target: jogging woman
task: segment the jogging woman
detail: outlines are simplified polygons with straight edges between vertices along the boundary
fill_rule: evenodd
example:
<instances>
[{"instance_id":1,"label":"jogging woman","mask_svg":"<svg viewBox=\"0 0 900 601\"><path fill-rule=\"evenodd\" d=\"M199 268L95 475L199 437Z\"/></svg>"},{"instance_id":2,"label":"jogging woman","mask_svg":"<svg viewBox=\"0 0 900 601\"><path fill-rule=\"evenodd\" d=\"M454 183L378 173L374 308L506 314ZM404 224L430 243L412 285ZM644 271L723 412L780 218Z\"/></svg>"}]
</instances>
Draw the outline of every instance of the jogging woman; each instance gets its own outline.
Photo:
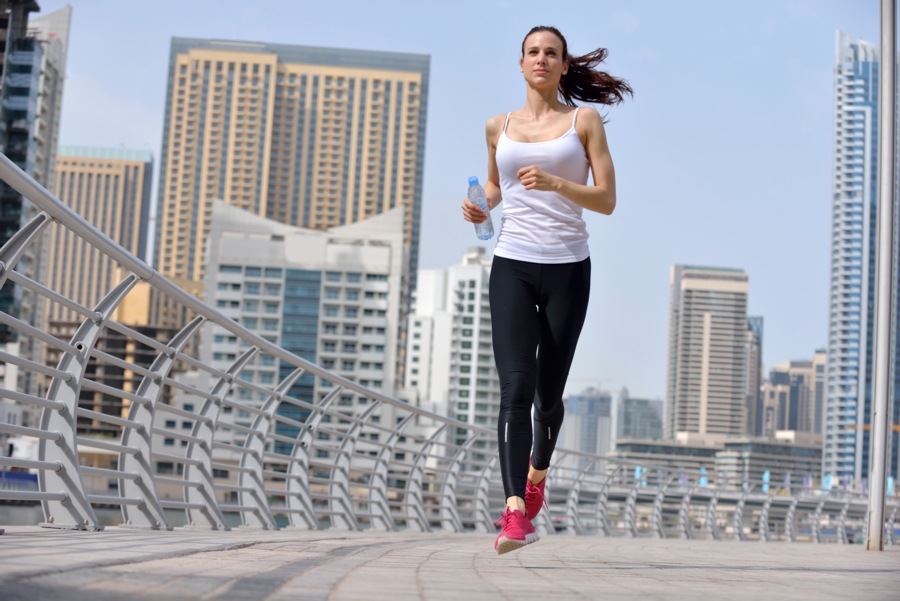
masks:
<instances>
[{"instance_id":1,"label":"jogging woman","mask_svg":"<svg viewBox=\"0 0 900 601\"><path fill-rule=\"evenodd\" d=\"M542 507L545 478L563 419L562 396L588 305L591 267L583 209L611 215L616 205L615 175L601 116L594 108L576 108L575 101L612 105L633 92L627 82L595 69L607 57L605 48L577 57L569 55L565 37L554 27L534 27L523 40L520 66L526 85L526 106L509 114L496 116L487 121L488 177L484 187L490 209L505 201L490 277L490 301L495 358L501 386L501 402L498 429L500 463L507 508L497 525L503 527L494 544L499 554L514 550L539 539L531 522ZM467 199L462 204L464 219L475 224L488 216ZM588 186L589 170L594 179Z\"/></svg>"}]
</instances>

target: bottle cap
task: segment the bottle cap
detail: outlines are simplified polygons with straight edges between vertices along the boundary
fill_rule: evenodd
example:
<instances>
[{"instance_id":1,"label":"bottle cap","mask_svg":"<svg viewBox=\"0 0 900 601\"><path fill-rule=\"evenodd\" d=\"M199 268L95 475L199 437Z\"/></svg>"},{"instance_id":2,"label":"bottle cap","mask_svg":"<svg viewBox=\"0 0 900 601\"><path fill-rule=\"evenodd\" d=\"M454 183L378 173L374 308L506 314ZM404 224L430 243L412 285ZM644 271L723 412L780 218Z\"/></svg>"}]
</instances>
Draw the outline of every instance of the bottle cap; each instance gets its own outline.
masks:
<instances>
[{"instance_id":1,"label":"bottle cap","mask_svg":"<svg viewBox=\"0 0 900 601\"><path fill-rule=\"evenodd\" d=\"M479 183L478 178L477 176L473 176L468 179L468 184L471 186L478 185Z\"/></svg>"}]
</instances>

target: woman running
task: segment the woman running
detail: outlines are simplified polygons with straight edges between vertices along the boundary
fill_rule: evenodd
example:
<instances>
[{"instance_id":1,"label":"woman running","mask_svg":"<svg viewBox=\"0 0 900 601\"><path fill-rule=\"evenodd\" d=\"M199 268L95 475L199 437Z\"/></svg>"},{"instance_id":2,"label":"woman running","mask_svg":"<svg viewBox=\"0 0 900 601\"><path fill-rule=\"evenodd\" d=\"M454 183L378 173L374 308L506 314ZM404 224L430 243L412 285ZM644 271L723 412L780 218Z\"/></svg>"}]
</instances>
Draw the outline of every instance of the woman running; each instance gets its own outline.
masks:
<instances>
[{"instance_id":1,"label":"woman running","mask_svg":"<svg viewBox=\"0 0 900 601\"><path fill-rule=\"evenodd\" d=\"M531 29L523 41L520 68L526 82L526 104L520 109L487 121L488 177L484 187L490 209L506 200L489 280L494 351L501 387L501 402L498 429L500 462L507 509L496 525L503 527L494 545L500 555L539 540L531 521L543 507L545 478L563 419L562 395L588 306L591 266L583 208L610 216L616 205L615 175L601 116L594 108L578 109L574 101L614 105L633 92L627 82L596 69L608 53L602 48L578 57L569 56L566 40L556 28L541 26ZM488 216L466 198L462 206L464 220L481 224ZM588 171L593 175L593 185L588 185Z\"/></svg>"}]
</instances>

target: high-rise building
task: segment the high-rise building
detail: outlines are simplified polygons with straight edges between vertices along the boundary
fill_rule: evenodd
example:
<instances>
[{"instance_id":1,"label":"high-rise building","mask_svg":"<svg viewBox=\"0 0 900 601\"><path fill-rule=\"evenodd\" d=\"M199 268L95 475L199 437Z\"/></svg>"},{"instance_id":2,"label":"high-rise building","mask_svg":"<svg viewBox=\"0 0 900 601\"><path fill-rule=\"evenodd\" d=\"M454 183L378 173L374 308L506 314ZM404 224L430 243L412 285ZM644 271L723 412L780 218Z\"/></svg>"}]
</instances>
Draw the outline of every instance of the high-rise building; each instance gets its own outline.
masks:
<instances>
[{"instance_id":1,"label":"high-rise building","mask_svg":"<svg viewBox=\"0 0 900 601\"><path fill-rule=\"evenodd\" d=\"M117 243L140 258L145 258L148 244L153 158L148 150L136 150L61 146L57 161L56 196L73 210ZM46 259L48 285L76 302L92 308L117 284L118 264L100 253L65 229L53 224L50 229ZM79 323L83 320L70 309L54 304L47 309L50 326L60 322Z\"/></svg>"},{"instance_id":2,"label":"high-rise building","mask_svg":"<svg viewBox=\"0 0 900 601\"><path fill-rule=\"evenodd\" d=\"M612 395L608 392L591 387L577 394L571 394L565 401L565 416L559 436L559 446L591 454L607 455L612 449L614 428L613 424L614 404ZM579 457L569 465L584 467L591 461L585 457ZM593 466L590 471L603 473L607 470L604 462Z\"/></svg>"},{"instance_id":3,"label":"high-rise building","mask_svg":"<svg viewBox=\"0 0 900 601\"><path fill-rule=\"evenodd\" d=\"M763 316L752 316L748 318L747 331L747 368L746 416L745 435L756 436L760 435L762 428L762 381L763 377L762 366Z\"/></svg>"},{"instance_id":4,"label":"high-rise building","mask_svg":"<svg viewBox=\"0 0 900 601\"><path fill-rule=\"evenodd\" d=\"M666 438L673 438L678 432L740 435L744 434L747 387L747 317L748 277L741 269L735 269L674 265L671 271L668 373L666 408Z\"/></svg>"},{"instance_id":5,"label":"high-rise building","mask_svg":"<svg viewBox=\"0 0 900 601\"><path fill-rule=\"evenodd\" d=\"M52 189L55 181L55 162L71 13L71 6L29 21L29 13L39 10L38 4L31 0L0 0L0 79L0 151L43 186ZM0 246L40 212L35 206L4 183L0 182ZM8 279L0 290L0 310L43 330L41 301L35 294ZM14 329L0 325L0 349L10 354L40 361L42 351L31 338L20 339ZM40 395L41 382L32 372L20 371L8 363L0 367L0 386ZM45 251L43 236L30 246L15 268L22 275L41 282L44 278L42 256Z\"/></svg>"},{"instance_id":6,"label":"high-rise building","mask_svg":"<svg viewBox=\"0 0 900 601\"><path fill-rule=\"evenodd\" d=\"M785 362L774 367L770 372L769 378L764 381L762 388L764 403L764 427L760 435L773 438L777 431L786 430L821 435L822 429L822 412L824 397L826 354L824 350L816 350L813 360L798 360Z\"/></svg>"},{"instance_id":7,"label":"high-rise building","mask_svg":"<svg viewBox=\"0 0 900 601\"><path fill-rule=\"evenodd\" d=\"M831 275L824 421L823 474L841 480L859 482L869 474L870 430L871 416L877 208L878 136L878 102L879 48L838 30L836 37L834 84L834 153L832 195ZM891 451L887 473L898 477L898 432L892 432L889 438ZM894 425L900 417L900 380L895 379L892 399ZM895 361L900 361L900 355L895 347ZM895 336L894 345L900 345L900 336ZM895 363L894 373L900 373Z\"/></svg>"},{"instance_id":8,"label":"high-rise building","mask_svg":"<svg viewBox=\"0 0 900 601\"><path fill-rule=\"evenodd\" d=\"M202 280L206 269L204 256L211 229L213 200L218 199L264 218L295 226L323 230L360 221L404 205L404 241L409 249L407 270L414 278L418 257L426 115L430 57L424 55L201 39L173 38L171 44L162 148L154 262L159 272L177 282Z\"/></svg>"},{"instance_id":9,"label":"high-rise building","mask_svg":"<svg viewBox=\"0 0 900 601\"><path fill-rule=\"evenodd\" d=\"M813 417L812 432L821 435L823 432L823 425L825 401L827 355L826 349L817 349L814 354L812 362L812 379Z\"/></svg>"},{"instance_id":10,"label":"high-rise building","mask_svg":"<svg viewBox=\"0 0 900 601\"><path fill-rule=\"evenodd\" d=\"M627 388L623 388L620 392L614 408L613 423L614 428L613 433L615 439L629 438L636 439L662 439L663 432L664 400L641 399L631 397Z\"/></svg>"},{"instance_id":11,"label":"high-rise building","mask_svg":"<svg viewBox=\"0 0 900 601\"><path fill-rule=\"evenodd\" d=\"M363 222L317 231L281 224L218 201L214 205L208 276L206 280L206 301L271 342L340 375L392 397L396 392L404 324L401 316L405 301L402 286L407 266L403 240L404 210L401 206ZM200 352L202 361L225 371L247 347L225 329L213 324L206 326ZM273 388L296 368L263 353L242 370L241 378L261 386ZM290 395L305 402L319 402L334 386L329 382L304 373L291 388ZM371 400L348 391L335 403L352 413L364 411ZM231 393L246 401L265 401L246 388L235 387ZM303 419L294 405L284 405L282 413ZM251 414L234 416L239 424L250 426Z\"/></svg>"},{"instance_id":12,"label":"high-rise building","mask_svg":"<svg viewBox=\"0 0 900 601\"><path fill-rule=\"evenodd\" d=\"M457 419L491 428L496 427L499 412L500 388L493 352L489 297L490 260L483 247L472 247L464 255L461 263L446 269L420 270L413 310L409 317L405 378L406 387L418 405ZM477 448L493 449L497 444L479 439L475 444ZM469 434L465 429L456 432L455 442L461 444Z\"/></svg>"}]
</instances>

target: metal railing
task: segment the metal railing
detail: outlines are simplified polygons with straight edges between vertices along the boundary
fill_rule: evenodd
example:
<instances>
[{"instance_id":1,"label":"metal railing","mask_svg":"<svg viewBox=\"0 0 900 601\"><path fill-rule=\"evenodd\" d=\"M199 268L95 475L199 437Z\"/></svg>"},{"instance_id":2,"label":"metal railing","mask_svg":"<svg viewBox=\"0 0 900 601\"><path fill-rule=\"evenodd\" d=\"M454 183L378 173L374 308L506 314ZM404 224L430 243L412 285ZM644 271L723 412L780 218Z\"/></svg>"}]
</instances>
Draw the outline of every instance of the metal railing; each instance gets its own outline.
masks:
<instances>
[{"instance_id":1,"label":"metal railing","mask_svg":"<svg viewBox=\"0 0 900 601\"><path fill-rule=\"evenodd\" d=\"M169 529L174 522L224 531L233 523L267 530L280 527L493 532L493 520L504 504L492 447L496 431L426 411L337 375L266 340L175 285L108 238L0 154L0 178L41 210L0 249L0 287L10 281L51 303L62 305L83 318L67 340L36 328L7 313L0 313L0 322L58 354L55 366L3 353L0 360L46 378L46 393L41 396L0 388L0 397L42 410L36 427L0 424L0 434L38 439L38 459L0 457L0 467L38 471L38 491L0 488L0 500L41 501L46 527L101 530L95 507L120 507L123 527ZM548 511L540 512L536 525L540 532L690 538L696 537L823 542L831 538L845 544L864 528L866 498L850 491L778 485L749 480L731 481L713 474L646 465L559 448L547 480ZM36 243L52 221L119 264L126 274L94 308L86 307L14 270L29 245ZM169 340L160 341L114 319L116 309L141 280L197 316ZM223 369L197 359L192 352L205 324L214 324L239 339L246 349ZM112 333L156 353L151 365L140 365L99 349L98 340ZM242 370L260 357L294 368L275 387L263 386L241 378ZM330 384L325 397L305 400L290 394L299 377L310 374ZM86 390L119 399L126 411L112 414L79 406ZM100 364L132 373L136 386L116 388L92 376ZM79 419L108 424L121 432L116 439L78 435ZM100 453L113 458L106 466L83 465L78 453ZM197 387L175 373L185 366L204 376L209 385ZM899 505L892 497L885 515L891 544ZM163 402L171 391L194 400L189 406ZM181 429L164 425L181 421ZM245 413L245 425L234 417Z\"/></svg>"}]
</instances>

